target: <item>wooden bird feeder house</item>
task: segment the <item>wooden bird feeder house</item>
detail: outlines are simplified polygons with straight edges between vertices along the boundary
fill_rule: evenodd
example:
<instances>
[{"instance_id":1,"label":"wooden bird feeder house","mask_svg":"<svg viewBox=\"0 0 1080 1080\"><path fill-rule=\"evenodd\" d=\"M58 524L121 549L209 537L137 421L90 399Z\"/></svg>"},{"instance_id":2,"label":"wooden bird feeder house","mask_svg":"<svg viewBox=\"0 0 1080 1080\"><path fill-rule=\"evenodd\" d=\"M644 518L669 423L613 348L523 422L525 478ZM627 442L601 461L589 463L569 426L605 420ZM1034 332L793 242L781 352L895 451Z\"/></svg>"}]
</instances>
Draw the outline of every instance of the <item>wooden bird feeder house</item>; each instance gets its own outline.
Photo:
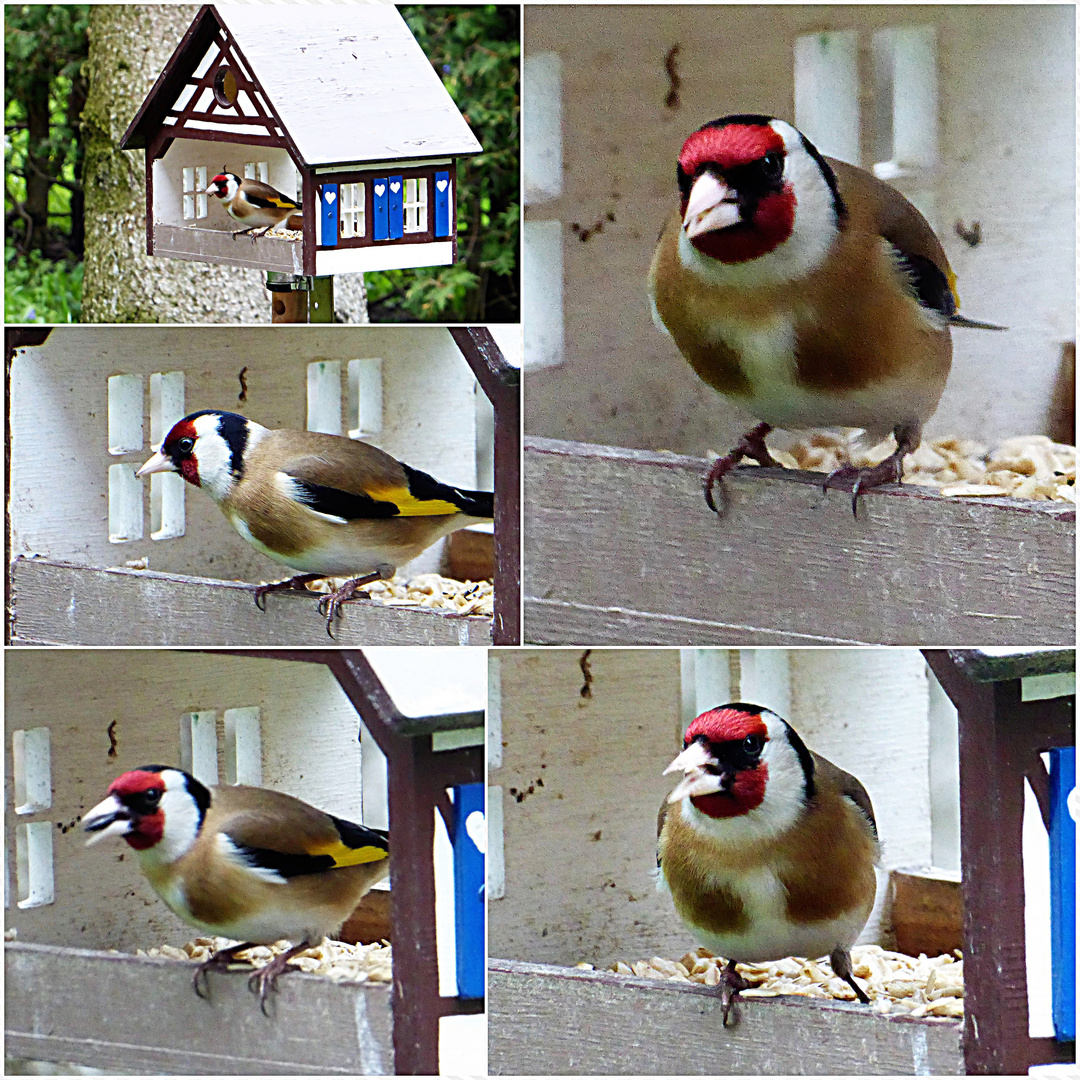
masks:
<instances>
[{"instance_id":1,"label":"wooden bird feeder house","mask_svg":"<svg viewBox=\"0 0 1080 1080\"><path fill-rule=\"evenodd\" d=\"M456 256L456 158L481 152L479 143L395 7L366 3L351 7L202 6L126 132L121 147L146 150L147 254L297 275L316 276L451 264ZM301 205L301 212L253 243L232 235L240 228L217 199L205 193L213 176L224 171L267 184Z\"/></svg>"}]
</instances>

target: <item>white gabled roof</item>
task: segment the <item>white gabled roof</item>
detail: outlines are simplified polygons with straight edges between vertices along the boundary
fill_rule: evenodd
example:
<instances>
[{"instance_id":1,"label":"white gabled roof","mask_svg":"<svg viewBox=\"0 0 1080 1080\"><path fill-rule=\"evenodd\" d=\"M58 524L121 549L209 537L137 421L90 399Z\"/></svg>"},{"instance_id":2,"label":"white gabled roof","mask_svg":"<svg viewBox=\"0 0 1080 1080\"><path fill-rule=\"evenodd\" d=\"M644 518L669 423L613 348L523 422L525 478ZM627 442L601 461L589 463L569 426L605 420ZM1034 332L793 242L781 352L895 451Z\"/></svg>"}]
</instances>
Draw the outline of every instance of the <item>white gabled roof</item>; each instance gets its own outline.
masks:
<instances>
[{"instance_id":1,"label":"white gabled roof","mask_svg":"<svg viewBox=\"0 0 1080 1080\"><path fill-rule=\"evenodd\" d=\"M241 5L215 5L215 10L229 29L306 163L312 165L479 153L483 150L398 11L384 3L283 5L256 3Z\"/></svg>"}]
</instances>

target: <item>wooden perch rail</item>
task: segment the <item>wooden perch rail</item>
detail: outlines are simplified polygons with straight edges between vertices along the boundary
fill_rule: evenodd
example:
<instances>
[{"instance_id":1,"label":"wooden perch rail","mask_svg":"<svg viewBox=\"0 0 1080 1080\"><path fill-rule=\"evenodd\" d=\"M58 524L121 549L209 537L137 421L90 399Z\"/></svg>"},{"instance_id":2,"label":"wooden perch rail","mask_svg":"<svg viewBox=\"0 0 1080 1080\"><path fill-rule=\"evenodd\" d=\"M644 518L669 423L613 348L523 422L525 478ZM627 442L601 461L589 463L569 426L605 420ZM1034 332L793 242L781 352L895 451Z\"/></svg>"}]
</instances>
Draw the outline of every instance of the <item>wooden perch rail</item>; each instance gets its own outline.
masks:
<instances>
[{"instance_id":1,"label":"wooden perch rail","mask_svg":"<svg viewBox=\"0 0 1080 1080\"><path fill-rule=\"evenodd\" d=\"M958 1021L880 1014L860 1005L787 997L744 999L738 1024L723 1028L718 994L711 988L576 969L495 959L489 961L489 1068L492 1075L548 1074L577 1075L632 1074L683 1075L794 1074L915 1075L963 1073Z\"/></svg>"},{"instance_id":2,"label":"wooden perch rail","mask_svg":"<svg viewBox=\"0 0 1080 1080\"><path fill-rule=\"evenodd\" d=\"M325 620L317 613L318 594L286 594L269 597L265 613L255 608L252 585L232 581L128 569L101 569L43 560L17 559L11 567L12 644L179 645L271 645L310 646L380 644L423 645L491 645L491 619L482 616L456 617L428 609L388 607L373 600L346 604L334 630L334 643L327 636Z\"/></svg>"},{"instance_id":3,"label":"wooden perch rail","mask_svg":"<svg viewBox=\"0 0 1080 1080\"><path fill-rule=\"evenodd\" d=\"M210 975L210 1000L199 999L192 990L192 965L91 950L34 944L5 944L5 1045L9 1056L149 1074L304 1074L327 1075L390 1074L394 1071L390 985L336 984L326 979L295 973L281 980L271 1003L271 1018L264 1016L247 986L247 971Z\"/></svg>"},{"instance_id":4,"label":"wooden perch rail","mask_svg":"<svg viewBox=\"0 0 1080 1080\"><path fill-rule=\"evenodd\" d=\"M865 494L856 520L844 491L822 492L822 474L747 466L725 480L730 508L720 519L705 507L700 483L707 463L687 456L544 439L525 439L525 640L532 643L706 645L910 644L1055 645L1075 638L1075 506L1064 502L1025 502L1002 498L947 499L928 487L892 486Z\"/></svg>"}]
</instances>

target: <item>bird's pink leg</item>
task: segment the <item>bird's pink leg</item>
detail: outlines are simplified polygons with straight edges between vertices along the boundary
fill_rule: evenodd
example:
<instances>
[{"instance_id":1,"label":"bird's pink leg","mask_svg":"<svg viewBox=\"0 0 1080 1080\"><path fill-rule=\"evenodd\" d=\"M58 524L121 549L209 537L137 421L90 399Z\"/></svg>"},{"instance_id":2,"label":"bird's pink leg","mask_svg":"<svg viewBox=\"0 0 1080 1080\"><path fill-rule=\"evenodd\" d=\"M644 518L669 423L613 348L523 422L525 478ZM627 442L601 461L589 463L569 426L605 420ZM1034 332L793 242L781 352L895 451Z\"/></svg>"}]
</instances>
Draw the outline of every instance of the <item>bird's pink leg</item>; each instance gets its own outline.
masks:
<instances>
[{"instance_id":1,"label":"bird's pink leg","mask_svg":"<svg viewBox=\"0 0 1080 1080\"><path fill-rule=\"evenodd\" d=\"M392 578L396 568L385 564L379 566L374 572L348 580L337 590L323 596L319 602L319 611L327 618L327 633L333 639L333 624L338 616L342 605L356 598L356 594L362 587L375 581Z\"/></svg>"},{"instance_id":2,"label":"bird's pink leg","mask_svg":"<svg viewBox=\"0 0 1080 1080\"><path fill-rule=\"evenodd\" d=\"M903 458L917 448L921 440L921 425L903 425L894 432L897 443L897 449L877 465L864 467L849 465L842 466L828 475L823 484L823 491L827 492L829 487L852 481L852 513L857 518L858 498L865 490L893 482L902 484Z\"/></svg>"},{"instance_id":3,"label":"bird's pink leg","mask_svg":"<svg viewBox=\"0 0 1080 1080\"><path fill-rule=\"evenodd\" d=\"M269 963L255 971L249 978L249 988L253 993L258 992L261 1012L268 1016L266 1004L269 993L277 990L277 980L285 972L298 969L289 965L288 960L311 947L312 943L306 940L282 953L276 954Z\"/></svg>"},{"instance_id":4,"label":"bird's pink leg","mask_svg":"<svg viewBox=\"0 0 1080 1080\"><path fill-rule=\"evenodd\" d=\"M209 982L206 974L211 971L227 971L231 962L235 959L236 954L253 947L255 943L248 942L233 946L214 952L208 960L202 962L197 966L193 978L193 985L196 995L205 999L209 1000ZM199 983L201 978L205 984L207 992L204 994L200 989Z\"/></svg>"},{"instance_id":5,"label":"bird's pink leg","mask_svg":"<svg viewBox=\"0 0 1080 1080\"><path fill-rule=\"evenodd\" d=\"M704 478L704 494L708 507L718 514L722 513L714 501L713 488L719 484L722 493L722 479L737 466L744 457L749 457L765 467L779 467L779 463L770 454L765 443L765 438L772 430L771 425L763 422L744 435L733 449L726 455L715 460Z\"/></svg>"},{"instance_id":6,"label":"bird's pink leg","mask_svg":"<svg viewBox=\"0 0 1080 1080\"><path fill-rule=\"evenodd\" d=\"M264 597L269 593L281 591L305 591L304 586L309 582L321 579L326 575L314 573L298 575L284 581L257 586L255 590L255 604L262 611L266 610Z\"/></svg>"},{"instance_id":7,"label":"bird's pink leg","mask_svg":"<svg viewBox=\"0 0 1080 1080\"><path fill-rule=\"evenodd\" d=\"M736 971L736 961L730 960L722 972L719 986L720 998L723 1011L723 1025L728 1026L730 1015L740 991L747 989L752 985Z\"/></svg>"}]
</instances>

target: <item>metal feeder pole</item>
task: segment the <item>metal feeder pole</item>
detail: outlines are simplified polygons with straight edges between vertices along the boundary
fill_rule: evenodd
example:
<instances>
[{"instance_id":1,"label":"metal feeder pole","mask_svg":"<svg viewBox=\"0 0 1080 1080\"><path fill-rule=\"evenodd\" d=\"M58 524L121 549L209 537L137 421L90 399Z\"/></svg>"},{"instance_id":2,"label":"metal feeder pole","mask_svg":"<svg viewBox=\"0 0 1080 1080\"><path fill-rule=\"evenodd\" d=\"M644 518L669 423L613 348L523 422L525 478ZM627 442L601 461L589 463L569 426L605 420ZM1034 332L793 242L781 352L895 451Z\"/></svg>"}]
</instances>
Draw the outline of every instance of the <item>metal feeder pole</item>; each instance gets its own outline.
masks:
<instances>
[{"instance_id":1,"label":"metal feeder pole","mask_svg":"<svg viewBox=\"0 0 1080 1080\"><path fill-rule=\"evenodd\" d=\"M272 323L328 323L333 321L333 276L316 277L268 271L266 287L272 294Z\"/></svg>"}]
</instances>

